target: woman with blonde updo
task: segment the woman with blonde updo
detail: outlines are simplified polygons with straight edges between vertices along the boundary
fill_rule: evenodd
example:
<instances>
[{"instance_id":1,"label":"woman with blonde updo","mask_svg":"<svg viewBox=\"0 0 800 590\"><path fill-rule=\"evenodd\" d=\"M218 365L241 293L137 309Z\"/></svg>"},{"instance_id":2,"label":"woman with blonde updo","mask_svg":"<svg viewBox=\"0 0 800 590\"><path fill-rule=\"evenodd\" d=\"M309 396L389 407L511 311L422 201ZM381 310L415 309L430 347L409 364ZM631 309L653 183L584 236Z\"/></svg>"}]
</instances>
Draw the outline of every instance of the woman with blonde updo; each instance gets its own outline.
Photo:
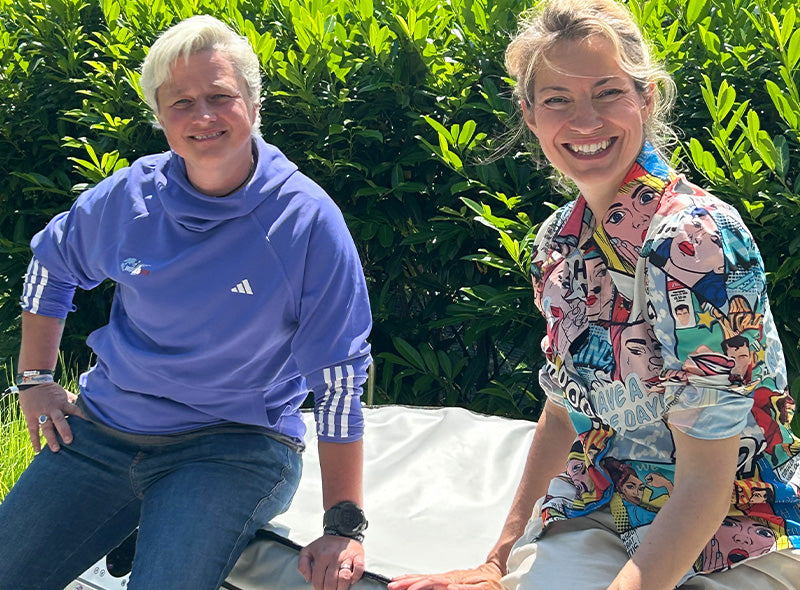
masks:
<instances>
[{"instance_id":1,"label":"woman with blonde updo","mask_svg":"<svg viewBox=\"0 0 800 590\"><path fill-rule=\"evenodd\" d=\"M580 195L552 215L538 231L531 267L536 304L546 319L547 333L541 344L547 358L539 379L547 398L514 500L498 541L480 567L434 575L401 575L389 585L390 590L578 589L583 590L796 589L800 574L800 499L796 485L800 457L788 414L775 409L791 406L783 355L767 299L765 271L757 248L736 210L671 169L666 148L670 134L665 119L675 96L674 84L662 66L656 63L628 9L613 0L548 0L523 17L520 31L506 50L506 67L516 82L514 96L520 107L522 128L533 133L539 151L565 182L576 187ZM775 491L760 502L738 503L734 489L766 489ZM569 475L575 464L592 474L596 494L586 494L584 479ZM733 336L745 353L734 358L728 343ZM753 321L732 321L743 313Z\"/></svg>"}]
</instances>

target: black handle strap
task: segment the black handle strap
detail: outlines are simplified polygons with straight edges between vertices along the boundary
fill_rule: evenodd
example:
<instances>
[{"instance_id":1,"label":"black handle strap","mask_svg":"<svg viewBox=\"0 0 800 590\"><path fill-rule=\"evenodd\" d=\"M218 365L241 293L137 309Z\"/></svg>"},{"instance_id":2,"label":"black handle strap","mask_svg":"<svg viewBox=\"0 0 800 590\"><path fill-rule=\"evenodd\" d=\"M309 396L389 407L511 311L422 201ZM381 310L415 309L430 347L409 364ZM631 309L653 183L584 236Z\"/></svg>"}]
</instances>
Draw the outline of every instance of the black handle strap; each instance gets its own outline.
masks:
<instances>
[{"instance_id":1,"label":"black handle strap","mask_svg":"<svg viewBox=\"0 0 800 590\"><path fill-rule=\"evenodd\" d=\"M256 531L255 539L275 542L298 552L302 549L302 546L270 530L260 529ZM362 577L376 582L385 586L392 580L383 575L367 571L365 571ZM221 587L227 590L243 590L224 581Z\"/></svg>"}]
</instances>

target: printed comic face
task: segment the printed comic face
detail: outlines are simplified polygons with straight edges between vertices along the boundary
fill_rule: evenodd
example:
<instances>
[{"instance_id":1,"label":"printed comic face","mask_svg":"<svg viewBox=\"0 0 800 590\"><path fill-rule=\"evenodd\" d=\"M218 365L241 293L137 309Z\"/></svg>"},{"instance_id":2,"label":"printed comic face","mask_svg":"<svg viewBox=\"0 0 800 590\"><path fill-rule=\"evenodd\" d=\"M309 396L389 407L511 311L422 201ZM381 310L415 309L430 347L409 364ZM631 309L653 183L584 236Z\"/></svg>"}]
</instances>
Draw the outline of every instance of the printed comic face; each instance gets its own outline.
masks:
<instances>
[{"instance_id":1,"label":"printed comic face","mask_svg":"<svg viewBox=\"0 0 800 590\"><path fill-rule=\"evenodd\" d=\"M695 274L718 273L724 272L724 257L720 238L717 231L716 226L709 214L695 216L679 230L672 242L670 249L670 260L678 268Z\"/></svg>"},{"instance_id":2,"label":"printed comic face","mask_svg":"<svg viewBox=\"0 0 800 590\"><path fill-rule=\"evenodd\" d=\"M612 284L606 266L599 257L586 259L587 288L587 316L590 321L596 321L608 318L611 305Z\"/></svg>"},{"instance_id":3,"label":"printed comic face","mask_svg":"<svg viewBox=\"0 0 800 590\"><path fill-rule=\"evenodd\" d=\"M645 486L644 482L634 475L630 475L619 487L619 491L624 498L635 505L639 505L641 502L644 494Z\"/></svg>"},{"instance_id":4,"label":"printed comic face","mask_svg":"<svg viewBox=\"0 0 800 590\"><path fill-rule=\"evenodd\" d=\"M647 232L652 217L655 213L658 205L657 195L653 189L645 185L639 185L630 196L620 195L617 201L612 203L602 220L603 227L615 246L615 250L630 262L635 265Z\"/></svg>"},{"instance_id":5,"label":"printed comic face","mask_svg":"<svg viewBox=\"0 0 800 590\"><path fill-rule=\"evenodd\" d=\"M675 312L676 319L679 327L684 327L688 326L692 324L692 318L690 310L688 306L684 305L676 307Z\"/></svg>"},{"instance_id":6,"label":"printed comic face","mask_svg":"<svg viewBox=\"0 0 800 590\"><path fill-rule=\"evenodd\" d=\"M553 346L560 351L566 349L579 333L585 329L587 320L586 313L578 294L580 287L575 276L580 270L577 266L580 261L573 258L568 260L564 259L552 266L544 280L542 299L542 310L547 319L548 335Z\"/></svg>"},{"instance_id":7,"label":"printed comic face","mask_svg":"<svg viewBox=\"0 0 800 590\"><path fill-rule=\"evenodd\" d=\"M735 376L742 376L746 375L747 371L751 367L752 357L749 346L747 343L737 347L735 346L727 347L725 352L728 357L732 359L734 364L731 370L731 374Z\"/></svg>"},{"instance_id":8,"label":"printed comic face","mask_svg":"<svg viewBox=\"0 0 800 590\"><path fill-rule=\"evenodd\" d=\"M658 352L660 347L655 337L652 327L644 323L628 325L622 331L619 343L620 348L618 356L619 362L619 378L624 381L631 374L638 374L644 381L660 372L663 365L663 360Z\"/></svg>"},{"instance_id":9,"label":"printed comic face","mask_svg":"<svg viewBox=\"0 0 800 590\"><path fill-rule=\"evenodd\" d=\"M587 470L586 465L583 460L572 458L567 463L567 474L578 489L579 495L589 491L592 483Z\"/></svg>"},{"instance_id":10,"label":"printed comic face","mask_svg":"<svg viewBox=\"0 0 800 590\"><path fill-rule=\"evenodd\" d=\"M725 565L731 566L748 558L766 553L773 547L776 541L775 534L769 527L742 516L727 516L715 537L717 542L717 550L725 561Z\"/></svg>"}]
</instances>

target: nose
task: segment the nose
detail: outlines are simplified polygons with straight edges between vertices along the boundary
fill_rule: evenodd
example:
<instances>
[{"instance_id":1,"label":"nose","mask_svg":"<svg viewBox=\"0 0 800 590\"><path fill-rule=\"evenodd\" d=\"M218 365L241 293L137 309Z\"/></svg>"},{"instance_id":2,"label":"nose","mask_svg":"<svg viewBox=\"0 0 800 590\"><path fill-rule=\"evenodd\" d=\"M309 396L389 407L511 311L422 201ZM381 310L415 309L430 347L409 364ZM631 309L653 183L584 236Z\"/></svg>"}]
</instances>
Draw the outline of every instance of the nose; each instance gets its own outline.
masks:
<instances>
[{"instance_id":1,"label":"nose","mask_svg":"<svg viewBox=\"0 0 800 590\"><path fill-rule=\"evenodd\" d=\"M202 99L197 101L197 107L195 111L196 116L198 119L211 120L216 120L216 115L215 110L211 104L206 99Z\"/></svg>"},{"instance_id":2,"label":"nose","mask_svg":"<svg viewBox=\"0 0 800 590\"><path fill-rule=\"evenodd\" d=\"M572 128L583 133L590 133L596 130L602 126L602 121L596 108L592 100L588 98L577 98L574 103L571 124Z\"/></svg>"}]
</instances>

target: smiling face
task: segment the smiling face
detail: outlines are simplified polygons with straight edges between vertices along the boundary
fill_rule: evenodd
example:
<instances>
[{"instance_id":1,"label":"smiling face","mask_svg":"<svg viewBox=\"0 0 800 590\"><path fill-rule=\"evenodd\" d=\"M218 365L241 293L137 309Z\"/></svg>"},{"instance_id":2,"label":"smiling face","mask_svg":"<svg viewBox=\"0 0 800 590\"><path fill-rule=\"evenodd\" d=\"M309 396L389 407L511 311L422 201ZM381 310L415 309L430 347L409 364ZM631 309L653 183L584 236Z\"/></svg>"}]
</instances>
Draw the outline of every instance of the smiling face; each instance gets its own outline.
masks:
<instances>
[{"instance_id":1,"label":"smiling face","mask_svg":"<svg viewBox=\"0 0 800 590\"><path fill-rule=\"evenodd\" d=\"M553 166L575 182L596 215L602 215L613 200L623 180L642 148L644 141L644 124L650 111L649 100L637 90L631 77L619 66L613 44L602 36L595 35L579 41L558 41L546 55L547 59L535 73L532 104L523 104L523 113L527 124L537 137L543 152Z\"/></svg>"},{"instance_id":2,"label":"smiling face","mask_svg":"<svg viewBox=\"0 0 800 590\"><path fill-rule=\"evenodd\" d=\"M159 108L158 118L171 149L184 158L189 179L198 189L210 195L222 195L232 190L246 178L250 168L251 156L251 129L258 106L253 104L248 97L246 83L236 73L232 64L224 52L210 50L190 55L187 62L180 58L171 68L171 78L159 87L157 93Z\"/></svg>"}]
</instances>

